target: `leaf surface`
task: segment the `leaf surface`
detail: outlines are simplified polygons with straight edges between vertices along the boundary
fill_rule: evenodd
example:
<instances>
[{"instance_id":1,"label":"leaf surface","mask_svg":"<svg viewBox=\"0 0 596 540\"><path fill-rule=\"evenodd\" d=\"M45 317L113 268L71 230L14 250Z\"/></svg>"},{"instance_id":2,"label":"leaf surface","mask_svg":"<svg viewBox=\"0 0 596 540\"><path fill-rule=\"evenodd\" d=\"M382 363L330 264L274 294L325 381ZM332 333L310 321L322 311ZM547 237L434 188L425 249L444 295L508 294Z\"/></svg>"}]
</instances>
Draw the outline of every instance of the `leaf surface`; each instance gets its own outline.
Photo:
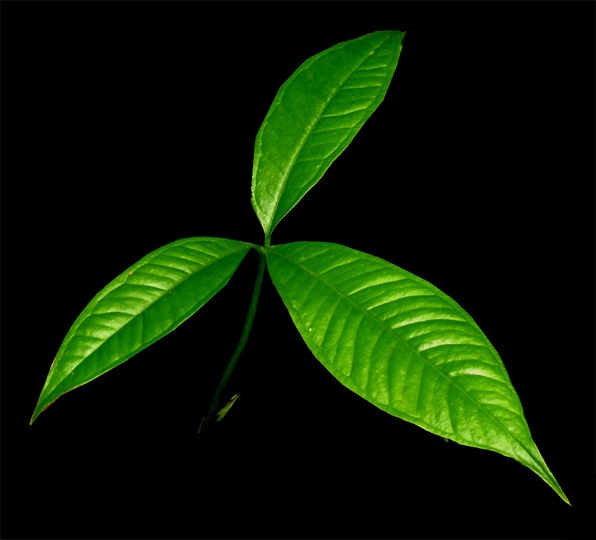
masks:
<instances>
[{"instance_id":1,"label":"leaf surface","mask_svg":"<svg viewBox=\"0 0 596 540\"><path fill-rule=\"evenodd\" d=\"M193 314L226 285L252 246L241 241L208 237L194 237L175 241L151 252L112 281L92 299L70 328L52 364L30 423L60 396L94 379L132 357L176 328Z\"/></svg>"},{"instance_id":2,"label":"leaf surface","mask_svg":"<svg viewBox=\"0 0 596 540\"><path fill-rule=\"evenodd\" d=\"M368 34L356 39L340 43L306 60L280 88L256 137L253 168L251 202L268 238L279 222L319 180L331 164L344 150L383 100L399 59L405 32L385 31Z\"/></svg>"},{"instance_id":3,"label":"leaf surface","mask_svg":"<svg viewBox=\"0 0 596 540\"><path fill-rule=\"evenodd\" d=\"M517 460L540 476L568 503L567 498L551 473L532 439L519 398L497 352L469 314L451 298L426 281L382 259L337 244L318 242L297 242L267 248L267 265L271 278L302 337L316 358L344 385L380 409L419 426L432 433L465 445L494 451Z\"/></svg>"}]
</instances>

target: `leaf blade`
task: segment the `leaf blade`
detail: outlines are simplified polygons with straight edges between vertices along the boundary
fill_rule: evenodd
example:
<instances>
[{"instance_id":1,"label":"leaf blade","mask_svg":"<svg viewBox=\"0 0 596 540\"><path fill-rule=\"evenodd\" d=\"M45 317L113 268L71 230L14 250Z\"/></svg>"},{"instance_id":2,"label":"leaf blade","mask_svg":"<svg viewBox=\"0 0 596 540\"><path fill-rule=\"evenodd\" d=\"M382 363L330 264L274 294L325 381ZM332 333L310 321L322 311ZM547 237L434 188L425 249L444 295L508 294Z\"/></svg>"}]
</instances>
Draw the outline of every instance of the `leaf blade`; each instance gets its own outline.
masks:
<instances>
[{"instance_id":1,"label":"leaf blade","mask_svg":"<svg viewBox=\"0 0 596 540\"><path fill-rule=\"evenodd\" d=\"M226 285L252 246L247 243L234 240L208 237L194 237L175 241L150 253L115 278L94 297L76 319L63 341L51 366L29 425L60 396L92 380L119 365L178 327Z\"/></svg>"},{"instance_id":2,"label":"leaf blade","mask_svg":"<svg viewBox=\"0 0 596 540\"><path fill-rule=\"evenodd\" d=\"M296 242L267 249L267 265L271 278L303 339L315 356L342 384L382 410L417 425L430 432L465 445L494 451L515 459L535 472L553 488L565 502L569 502L532 440L521 403L497 352L469 314L452 299L428 282L384 260L337 244L318 242Z\"/></svg>"},{"instance_id":3,"label":"leaf blade","mask_svg":"<svg viewBox=\"0 0 596 540\"><path fill-rule=\"evenodd\" d=\"M371 33L353 40L340 43L306 60L279 89L256 137L251 192L251 202L267 238L279 222L320 179L331 164L343 151L383 100L398 62L405 32L388 31Z\"/></svg>"}]
</instances>

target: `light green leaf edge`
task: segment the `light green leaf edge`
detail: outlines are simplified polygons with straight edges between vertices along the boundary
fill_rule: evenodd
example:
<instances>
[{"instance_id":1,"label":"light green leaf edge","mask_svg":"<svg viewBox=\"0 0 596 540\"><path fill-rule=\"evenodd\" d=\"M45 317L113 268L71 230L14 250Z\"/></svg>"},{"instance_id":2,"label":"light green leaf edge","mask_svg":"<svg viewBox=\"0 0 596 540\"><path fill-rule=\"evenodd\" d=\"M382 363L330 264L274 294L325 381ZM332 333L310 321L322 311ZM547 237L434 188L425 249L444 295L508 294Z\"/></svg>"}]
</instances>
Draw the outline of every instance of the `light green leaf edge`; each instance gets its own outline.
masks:
<instances>
[{"instance_id":1,"label":"light green leaf edge","mask_svg":"<svg viewBox=\"0 0 596 540\"><path fill-rule=\"evenodd\" d=\"M282 219L320 179L331 164L344 150L383 100L398 62L405 33L397 31L381 31L338 44L306 60L280 88L256 136L251 191L251 203L263 227L265 237L269 238L275 227Z\"/></svg>"},{"instance_id":2,"label":"light green leaf edge","mask_svg":"<svg viewBox=\"0 0 596 540\"><path fill-rule=\"evenodd\" d=\"M451 298L428 282L384 260L338 244L319 242L297 242L270 247L267 251L267 269L301 336L313 354L342 384L385 412L415 424L432 433L468 446L494 451L516 460L535 472L569 504L568 499L547 466L531 437L521 403L497 352L469 314ZM420 388L430 389L426 395Z\"/></svg>"},{"instance_id":3,"label":"light green leaf edge","mask_svg":"<svg viewBox=\"0 0 596 540\"><path fill-rule=\"evenodd\" d=\"M227 284L250 249L253 244L223 238L195 237L174 241L150 253L128 268L99 292L89 303L74 322L62 343L51 367L29 424L62 395L89 382L127 360L171 332L191 316Z\"/></svg>"}]
</instances>

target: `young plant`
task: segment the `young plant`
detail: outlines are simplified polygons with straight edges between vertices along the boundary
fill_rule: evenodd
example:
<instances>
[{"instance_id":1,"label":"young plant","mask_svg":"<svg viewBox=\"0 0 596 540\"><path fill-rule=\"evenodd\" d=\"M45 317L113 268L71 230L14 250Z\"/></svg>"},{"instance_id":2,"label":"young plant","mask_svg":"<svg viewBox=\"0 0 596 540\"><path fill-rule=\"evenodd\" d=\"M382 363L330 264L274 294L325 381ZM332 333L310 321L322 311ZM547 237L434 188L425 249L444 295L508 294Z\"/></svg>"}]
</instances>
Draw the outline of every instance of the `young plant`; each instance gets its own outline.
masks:
<instances>
[{"instance_id":1,"label":"young plant","mask_svg":"<svg viewBox=\"0 0 596 540\"><path fill-rule=\"evenodd\" d=\"M265 266L298 331L313 354L339 382L380 409L446 439L464 445L491 450L515 459L535 472L568 503L568 499L549 470L531 436L520 401L498 353L469 314L453 300L430 283L382 259L338 244L306 241L272 246L271 235L276 226L319 180L383 100L398 62L406 32L382 31L338 44L306 60L280 88L255 139L251 203L265 233L264 246L224 238L200 237L177 240L150 253L117 277L93 298L70 328L53 362L30 422L62 395L88 382L122 363L178 327L226 285L251 248L259 253L259 266L246 323L236 349L222 377L199 431L204 433L217 412L221 420L236 398L220 410L219 400L247 340L253 323Z\"/></svg>"}]
</instances>

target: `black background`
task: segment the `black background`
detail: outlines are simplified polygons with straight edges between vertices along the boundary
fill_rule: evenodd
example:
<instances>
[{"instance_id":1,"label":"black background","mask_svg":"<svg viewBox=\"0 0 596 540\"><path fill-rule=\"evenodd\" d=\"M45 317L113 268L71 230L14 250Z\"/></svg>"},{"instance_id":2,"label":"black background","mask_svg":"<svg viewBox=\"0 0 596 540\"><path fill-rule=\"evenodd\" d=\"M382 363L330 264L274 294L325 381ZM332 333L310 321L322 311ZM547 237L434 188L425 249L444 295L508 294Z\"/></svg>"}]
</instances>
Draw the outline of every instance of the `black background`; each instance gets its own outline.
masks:
<instances>
[{"instance_id":1,"label":"black background","mask_svg":"<svg viewBox=\"0 0 596 540\"><path fill-rule=\"evenodd\" d=\"M576 305L594 297L576 276L586 244L584 219L593 212L594 92L594 4L403 4L248 4L4 4L2 26L5 309L3 344L3 537L33 538L332 537L564 537L584 503L580 466L582 428L578 428L578 374L589 370L585 345L569 337L580 331ZM144 255L176 239L197 236L225 237L262 244L264 234L249 201L255 136L279 87L305 59L335 44L373 31L409 27L400 60L384 102L322 179L277 226L273 244L305 240L335 242L385 259L433 283L469 312L499 352L520 398L535 442L573 505L572 509L532 471L499 454L457 445L380 411L337 382L309 352L266 273L254 327L225 397L243 392L225 420L203 441L194 434L243 328L257 266L257 256L250 252L228 285L190 320L131 360L59 400L29 426L29 420L52 361L73 320L100 289Z\"/></svg>"}]
</instances>

